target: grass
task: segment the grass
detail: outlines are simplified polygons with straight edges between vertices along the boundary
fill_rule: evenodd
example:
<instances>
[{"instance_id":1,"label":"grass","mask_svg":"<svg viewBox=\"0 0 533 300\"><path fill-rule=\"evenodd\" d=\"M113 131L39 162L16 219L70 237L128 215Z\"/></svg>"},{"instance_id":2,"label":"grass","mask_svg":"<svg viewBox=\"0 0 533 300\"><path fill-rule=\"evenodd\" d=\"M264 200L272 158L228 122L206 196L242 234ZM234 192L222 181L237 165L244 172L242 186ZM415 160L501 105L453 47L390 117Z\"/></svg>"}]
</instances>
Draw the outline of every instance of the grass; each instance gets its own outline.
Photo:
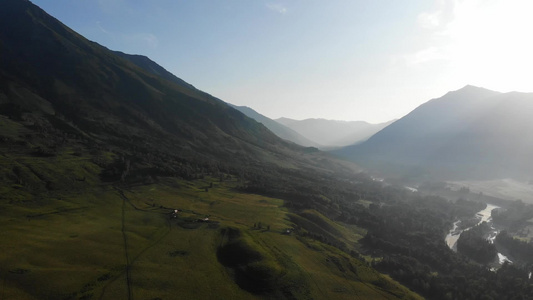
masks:
<instances>
[{"instance_id":1,"label":"grass","mask_svg":"<svg viewBox=\"0 0 533 300\"><path fill-rule=\"evenodd\" d=\"M113 204L118 200L110 191L91 195L70 195L67 199L72 210L65 210L65 199L48 199L47 204L39 205L32 209L16 206L3 211L0 221L3 230L0 234L0 238L5 242L1 247L1 255L0 264L3 271L7 270L8 274L4 273L6 300L11 292L18 290L31 291L36 298L61 296L62 291L75 291L80 289L87 283L97 278L109 266L113 267L121 263L120 258L124 252L119 250L122 245L120 238L120 220L114 218L120 208ZM8 270L23 269L28 273L12 277Z\"/></svg>"},{"instance_id":2,"label":"grass","mask_svg":"<svg viewBox=\"0 0 533 300\"><path fill-rule=\"evenodd\" d=\"M365 299L372 298L395 299L416 299L417 296L358 260L335 248L311 239L284 234L286 229L294 226L282 200L258 195L241 193L234 190L235 181L218 182L210 177L203 180L189 181L162 178L159 183L122 189L105 186L96 187L79 192L50 192L29 202L2 200L0 214L0 238L3 242L0 246L0 279L3 284L0 299L128 299L128 295L136 299L215 299L295 298L300 299ZM313 210L304 212L305 219L351 245L364 235L364 230L335 223ZM220 256L221 249L231 249L225 255L242 254L235 263L224 263ZM230 239L225 235L230 230L237 232L237 237ZM180 210L176 217L171 217L174 209ZM197 222L208 217L210 222ZM76 164L83 167L83 159ZM243 283L243 275L249 281ZM232 243L236 248L227 248ZM256 288L267 287L265 291Z\"/></svg>"}]
</instances>

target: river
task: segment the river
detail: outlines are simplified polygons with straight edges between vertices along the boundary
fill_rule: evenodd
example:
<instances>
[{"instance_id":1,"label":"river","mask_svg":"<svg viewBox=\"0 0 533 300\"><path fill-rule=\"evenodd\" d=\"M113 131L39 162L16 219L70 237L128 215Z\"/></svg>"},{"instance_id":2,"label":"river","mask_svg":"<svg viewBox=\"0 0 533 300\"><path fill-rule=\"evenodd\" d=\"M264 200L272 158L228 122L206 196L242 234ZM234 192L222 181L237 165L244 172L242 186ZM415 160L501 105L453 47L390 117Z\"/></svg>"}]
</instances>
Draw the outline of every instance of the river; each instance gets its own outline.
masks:
<instances>
[{"instance_id":1,"label":"river","mask_svg":"<svg viewBox=\"0 0 533 300\"><path fill-rule=\"evenodd\" d=\"M491 231L487 239L493 243L499 231L492 226L492 219L491 214L492 210L496 209L501 207L491 204L487 204L486 208L480 211L476 214L476 218L480 221L475 225L477 225L483 222L487 222L491 227ZM460 221L456 221L453 225L453 227L447 235L445 240L449 248L457 252L457 241L459 237L462 232L470 229L471 227L461 230L458 228ZM505 261L511 262L504 254L498 253L498 262L501 266Z\"/></svg>"}]
</instances>

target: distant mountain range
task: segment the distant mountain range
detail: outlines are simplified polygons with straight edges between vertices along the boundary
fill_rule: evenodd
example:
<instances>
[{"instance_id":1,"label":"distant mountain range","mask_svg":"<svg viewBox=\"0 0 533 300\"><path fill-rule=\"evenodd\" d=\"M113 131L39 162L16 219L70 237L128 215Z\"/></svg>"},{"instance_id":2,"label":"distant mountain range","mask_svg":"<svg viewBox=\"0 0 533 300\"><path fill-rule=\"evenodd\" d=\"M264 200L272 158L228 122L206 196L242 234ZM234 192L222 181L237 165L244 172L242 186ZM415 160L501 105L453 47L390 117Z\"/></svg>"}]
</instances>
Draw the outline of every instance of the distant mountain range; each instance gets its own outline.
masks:
<instances>
[{"instance_id":1,"label":"distant mountain range","mask_svg":"<svg viewBox=\"0 0 533 300\"><path fill-rule=\"evenodd\" d=\"M322 146L322 148L334 148L356 144L364 141L390 124L395 120L378 124L372 124L362 121L343 121L320 119L315 119L295 120L287 118L278 118L276 121L295 131L306 138Z\"/></svg>"},{"instance_id":2,"label":"distant mountain range","mask_svg":"<svg viewBox=\"0 0 533 300\"><path fill-rule=\"evenodd\" d=\"M330 299L338 296L337 285L349 297L354 289L362 298L419 299L414 293L379 273L356 256L355 243L363 237L335 221L360 193L351 186L351 182L365 183L364 192L378 188L367 176L354 173L355 166L311 147L304 147L278 137L266 127L217 98L195 88L146 57L112 51L81 36L27 0L2 0L0 4L0 220L3 242L0 246L0 268L2 276L2 299L175 299L177 294L184 299ZM328 281L318 282L305 270L314 270L317 278L327 277Z\"/></svg>"},{"instance_id":3,"label":"distant mountain range","mask_svg":"<svg viewBox=\"0 0 533 300\"><path fill-rule=\"evenodd\" d=\"M306 138L297 132L290 128L267 117L246 106L232 106L247 116L261 123L278 136L286 140L291 141L297 144L308 147L320 147L319 144Z\"/></svg>"},{"instance_id":4,"label":"distant mountain range","mask_svg":"<svg viewBox=\"0 0 533 300\"><path fill-rule=\"evenodd\" d=\"M329 150L338 148L344 146L356 144L364 141L377 132L393 122L393 121L377 124L372 124L362 121L341 121L321 119L315 119L295 120L287 118L271 119L246 106L232 106L236 109L240 111L249 117L264 125L275 134L283 139L287 140L306 147L315 147L324 150Z\"/></svg>"},{"instance_id":5,"label":"distant mountain range","mask_svg":"<svg viewBox=\"0 0 533 300\"><path fill-rule=\"evenodd\" d=\"M481 298L487 294L499 299L529 295L527 283L517 287L516 282L527 282L527 271L495 273L469 262L443 246L443 235L459 217L472 216L483 205L465 200L454 202L409 193L402 187L386 186L360 172L357 166L311 147L304 147L279 137L268 129L276 125L247 109L240 107L256 121L217 98L193 87L145 56L117 53L84 38L27 0L1 0L0 7L0 220L2 242L0 248L1 299L354 299L419 299L446 296L454 299ZM363 145L344 149L345 155L362 162L379 166L379 159L397 158L397 163L417 165L417 158L425 154L429 162L454 165L454 156L464 155L464 163L482 156L472 149L500 145L496 163L527 169L532 166L523 159L531 151L530 94L501 94L469 86L423 106L379 132Z\"/></svg>"},{"instance_id":6,"label":"distant mountain range","mask_svg":"<svg viewBox=\"0 0 533 300\"><path fill-rule=\"evenodd\" d=\"M362 144L343 148L335 152L362 165L389 175L424 178L467 179L487 179L512 177L530 179L533 175L531 171L533 167L533 117L533 94L513 92L509 93L501 93L473 86L467 86L459 90L448 93L440 98L431 100L379 132Z\"/></svg>"}]
</instances>

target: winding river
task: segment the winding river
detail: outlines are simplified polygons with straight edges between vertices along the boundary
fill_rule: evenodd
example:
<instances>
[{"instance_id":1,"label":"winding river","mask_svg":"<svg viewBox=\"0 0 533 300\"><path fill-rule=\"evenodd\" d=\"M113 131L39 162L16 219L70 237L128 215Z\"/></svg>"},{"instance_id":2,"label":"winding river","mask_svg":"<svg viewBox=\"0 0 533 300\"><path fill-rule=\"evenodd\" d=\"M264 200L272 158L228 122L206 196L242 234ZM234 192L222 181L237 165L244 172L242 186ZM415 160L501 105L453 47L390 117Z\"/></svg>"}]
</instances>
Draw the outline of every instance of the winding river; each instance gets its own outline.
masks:
<instances>
[{"instance_id":1,"label":"winding river","mask_svg":"<svg viewBox=\"0 0 533 300\"><path fill-rule=\"evenodd\" d=\"M476 215L479 221L476 225L486 222L491 226L491 231L487 239L493 243L499 231L492 226L492 222L491 214L492 210L496 209L501 207L491 204L487 204L486 208L480 211ZM471 227L461 230L458 228L461 221L456 221L453 225L453 227L447 235L445 240L449 248L457 252L457 241L459 237L462 232L470 229ZM498 253L498 260L500 265L506 261L511 262L504 254Z\"/></svg>"}]
</instances>

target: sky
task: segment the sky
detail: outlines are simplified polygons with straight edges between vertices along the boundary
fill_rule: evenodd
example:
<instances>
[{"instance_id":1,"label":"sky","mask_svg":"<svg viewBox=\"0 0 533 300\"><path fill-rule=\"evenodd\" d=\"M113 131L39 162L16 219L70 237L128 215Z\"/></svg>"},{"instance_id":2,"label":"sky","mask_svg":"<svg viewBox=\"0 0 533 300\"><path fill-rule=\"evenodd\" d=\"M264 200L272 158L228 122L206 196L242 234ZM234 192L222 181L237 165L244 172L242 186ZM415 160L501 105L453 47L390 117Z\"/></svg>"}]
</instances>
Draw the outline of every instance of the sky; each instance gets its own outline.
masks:
<instances>
[{"instance_id":1,"label":"sky","mask_svg":"<svg viewBox=\"0 0 533 300\"><path fill-rule=\"evenodd\" d=\"M200 89L232 104L247 106L270 118L288 117L294 119L319 118L350 121L361 120L373 123L383 122L402 117L423 103L469 84L503 92L515 91L533 92L533 41L531 37L533 1L521 0L261 0L31 0L37 5L83 36L110 49L147 56L180 78Z\"/></svg>"}]
</instances>

